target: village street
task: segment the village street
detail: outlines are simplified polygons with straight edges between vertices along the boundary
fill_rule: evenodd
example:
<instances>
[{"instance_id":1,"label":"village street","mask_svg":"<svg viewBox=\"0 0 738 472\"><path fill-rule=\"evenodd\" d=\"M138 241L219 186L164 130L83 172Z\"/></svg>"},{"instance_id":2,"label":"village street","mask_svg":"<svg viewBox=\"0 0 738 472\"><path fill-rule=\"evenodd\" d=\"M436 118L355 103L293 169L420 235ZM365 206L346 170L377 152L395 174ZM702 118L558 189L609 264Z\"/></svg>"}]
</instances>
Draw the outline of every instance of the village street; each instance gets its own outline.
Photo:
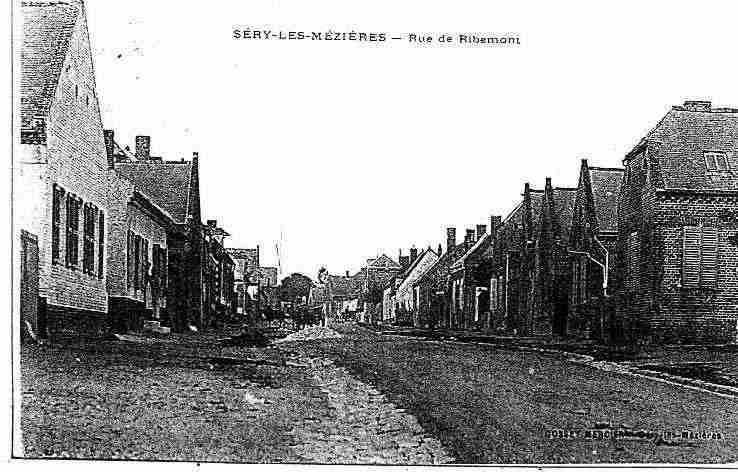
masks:
<instances>
[{"instance_id":1,"label":"village street","mask_svg":"<svg viewBox=\"0 0 738 472\"><path fill-rule=\"evenodd\" d=\"M343 338L279 343L266 348L226 347L218 344L214 335L185 336L181 338L141 338L136 342L68 340L62 345L23 345L23 439L27 456L208 460L258 462L399 463L720 462L738 461L738 401L568 362L566 356L379 335L355 325L334 326ZM606 440L550 438L557 431L581 431L598 427L639 431L714 431L724 434L723 440Z\"/></svg>"}]
</instances>

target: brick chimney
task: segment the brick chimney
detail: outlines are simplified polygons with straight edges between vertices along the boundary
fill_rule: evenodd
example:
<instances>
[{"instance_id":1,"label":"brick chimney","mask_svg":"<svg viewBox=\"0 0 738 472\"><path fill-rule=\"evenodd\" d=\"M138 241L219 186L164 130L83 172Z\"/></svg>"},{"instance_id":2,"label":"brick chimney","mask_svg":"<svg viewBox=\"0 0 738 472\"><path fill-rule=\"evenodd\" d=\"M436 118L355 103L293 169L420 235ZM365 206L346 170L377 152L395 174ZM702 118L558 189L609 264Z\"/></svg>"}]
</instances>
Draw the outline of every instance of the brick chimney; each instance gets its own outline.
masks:
<instances>
[{"instance_id":1,"label":"brick chimney","mask_svg":"<svg viewBox=\"0 0 738 472\"><path fill-rule=\"evenodd\" d=\"M349 278L350 277L349 272L349 270L346 270L345 273L346 278Z\"/></svg>"},{"instance_id":2,"label":"brick chimney","mask_svg":"<svg viewBox=\"0 0 738 472\"><path fill-rule=\"evenodd\" d=\"M446 231L447 233L447 252L449 252L454 249L454 248L456 244L456 228L452 227L448 227Z\"/></svg>"},{"instance_id":3,"label":"brick chimney","mask_svg":"<svg viewBox=\"0 0 738 472\"><path fill-rule=\"evenodd\" d=\"M466 229L466 233L464 242L466 246L466 249L468 249L474 244L475 240L475 230L473 229Z\"/></svg>"},{"instance_id":4,"label":"brick chimney","mask_svg":"<svg viewBox=\"0 0 738 472\"><path fill-rule=\"evenodd\" d=\"M481 239L487 232L487 226L485 225L478 224L476 227L476 239L477 241Z\"/></svg>"},{"instance_id":5,"label":"brick chimney","mask_svg":"<svg viewBox=\"0 0 738 472\"><path fill-rule=\"evenodd\" d=\"M684 101L684 108L689 111L707 112L711 112L711 101Z\"/></svg>"},{"instance_id":6,"label":"brick chimney","mask_svg":"<svg viewBox=\"0 0 738 472\"><path fill-rule=\"evenodd\" d=\"M414 245L410 250L410 264L414 263L418 256L418 250Z\"/></svg>"},{"instance_id":7,"label":"brick chimney","mask_svg":"<svg viewBox=\"0 0 738 472\"><path fill-rule=\"evenodd\" d=\"M492 215L490 219L490 235L494 238L496 235L497 230L498 230L501 225L501 221L502 217L497 215Z\"/></svg>"},{"instance_id":8,"label":"brick chimney","mask_svg":"<svg viewBox=\"0 0 738 472\"><path fill-rule=\"evenodd\" d=\"M109 169L113 169L115 164L114 159L113 153L114 143L114 130L104 130L104 141L106 150L108 166Z\"/></svg>"},{"instance_id":9,"label":"brick chimney","mask_svg":"<svg viewBox=\"0 0 738 472\"><path fill-rule=\"evenodd\" d=\"M440 257L442 254L442 245L439 243L437 250L437 255Z\"/></svg>"},{"instance_id":10,"label":"brick chimney","mask_svg":"<svg viewBox=\"0 0 738 472\"><path fill-rule=\"evenodd\" d=\"M217 220L207 220L207 226L208 226L212 228L217 228Z\"/></svg>"},{"instance_id":11,"label":"brick chimney","mask_svg":"<svg viewBox=\"0 0 738 472\"><path fill-rule=\"evenodd\" d=\"M149 160L150 156L151 140L151 136L144 136L140 135L135 137L135 149L136 147L135 155L137 159L142 160Z\"/></svg>"}]
</instances>

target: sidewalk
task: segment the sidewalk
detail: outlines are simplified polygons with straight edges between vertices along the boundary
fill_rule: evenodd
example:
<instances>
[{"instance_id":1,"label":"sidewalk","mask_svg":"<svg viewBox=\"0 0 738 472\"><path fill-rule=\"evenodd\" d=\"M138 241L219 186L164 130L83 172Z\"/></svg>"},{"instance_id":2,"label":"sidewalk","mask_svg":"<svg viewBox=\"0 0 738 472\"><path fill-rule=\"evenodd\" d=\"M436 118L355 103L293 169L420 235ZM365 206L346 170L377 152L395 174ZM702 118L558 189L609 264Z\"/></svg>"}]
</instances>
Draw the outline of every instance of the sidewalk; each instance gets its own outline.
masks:
<instances>
[{"instance_id":1,"label":"sidewalk","mask_svg":"<svg viewBox=\"0 0 738 472\"><path fill-rule=\"evenodd\" d=\"M429 340L480 343L512 349L537 349L566 352L590 357L595 361L617 363L625 368L677 381L681 378L725 386L738 389L738 345L675 345L653 346L614 346L599 344L595 341L557 338L521 337L495 335L477 331L391 327L364 326L381 335L425 338Z\"/></svg>"}]
</instances>

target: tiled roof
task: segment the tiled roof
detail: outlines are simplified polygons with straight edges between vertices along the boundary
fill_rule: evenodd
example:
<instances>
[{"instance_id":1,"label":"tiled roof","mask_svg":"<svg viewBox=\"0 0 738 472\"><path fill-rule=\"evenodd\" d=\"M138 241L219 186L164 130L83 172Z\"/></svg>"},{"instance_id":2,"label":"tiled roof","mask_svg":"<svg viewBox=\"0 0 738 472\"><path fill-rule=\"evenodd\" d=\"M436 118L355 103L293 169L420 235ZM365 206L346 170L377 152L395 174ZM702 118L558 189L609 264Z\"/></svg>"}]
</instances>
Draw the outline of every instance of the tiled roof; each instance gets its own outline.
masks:
<instances>
[{"instance_id":1,"label":"tiled roof","mask_svg":"<svg viewBox=\"0 0 738 472\"><path fill-rule=\"evenodd\" d=\"M188 162L162 162L140 161L133 163L116 163L115 169L118 174L132 183L171 215L176 223L184 224L189 213L189 202L192 164Z\"/></svg>"},{"instance_id":2,"label":"tiled roof","mask_svg":"<svg viewBox=\"0 0 738 472\"><path fill-rule=\"evenodd\" d=\"M590 167L589 172L596 215L600 231L617 231L618 223L617 211L618 203L618 197L623 176L623 169L609 169Z\"/></svg>"},{"instance_id":3,"label":"tiled roof","mask_svg":"<svg viewBox=\"0 0 738 472\"><path fill-rule=\"evenodd\" d=\"M329 280L331 295L337 297L350 298L357 295L357 289L355 281L353 277L339 276L329 275Z\"/></svg>"},{"instance_id":4,"label":"tiled roof","mask_svg":"<svg viewBox=\"0 0 738 472\"><path fill-rule=\"evenodd\" d=\"M738 109L713 109L708 102L706 107L695 109L685 106L673 107L656 127L643 139L660 143L657 157L665 189L718 190L738 190ZM723 172L712 172L707 170L704 157L704 151L722 151L728 153L728 165L731 170Z\"/></svg>"},{"instance_id":5,"label":"tiled roof","mask_svg":"<svg viewBox=\"0 0 738 472\"><path fill-rule=\"evenodd\" d=\"M576 198L577 189L554 188L553 193L560 229L565 242L567 241L570 233L573 214L573 210Z\"/></svg>"},{"instance_id":6,"label":"tiled roof","mask_svg":"<svg viewBox=\"0 0 738 472\"><path fill-rule=\"evenodd\" d=\"M21 69L20 88L21 110L21 126L26 127L36 117L47 117L49 112L69 46L70 41L80 11L77 6L64 2L37 1L39 2L23 2L21 8L23 19L23 41L21 49Z\"/></svg>"},{"instance_id":7,"label":"tiled roof","mask_svg":"<svg viewBox=\"0 0 738 472\"><path fill-rule=\"evenodd\" d=\"M375 259L371 259L369 265L370 268L396 268L398 269L402 267L396 262L386 255L382 254L379 258Z\"/></svg>"},{"instance_id":8,"label":"tiled roof","mask_svg":"<svg viewBox=\"0 0 738 472\"><path fill-rule=\"evenodd\" d=\"M445 281L442 276L448 274L449 271L452 264L465 254L467 250L465 245L463 243L457 245L452 249L442 254L440 258L416 281L414 285L420 285L421 283L430 282L437 288L445 288Z\"/></svg>"},{"instance_id":9,"label":"tiled roof","mask_svg":"<svg viewBox=\"0 0 738 472\"><path fill-rule=\"evenodd\" d=\"M489 245L489 242L491 238L487 232L473 244L471 248L470 248L450 266L452 270L462 268L467 258L471 256L481 248L485 251Z\"/></svg>"}]
</instances>

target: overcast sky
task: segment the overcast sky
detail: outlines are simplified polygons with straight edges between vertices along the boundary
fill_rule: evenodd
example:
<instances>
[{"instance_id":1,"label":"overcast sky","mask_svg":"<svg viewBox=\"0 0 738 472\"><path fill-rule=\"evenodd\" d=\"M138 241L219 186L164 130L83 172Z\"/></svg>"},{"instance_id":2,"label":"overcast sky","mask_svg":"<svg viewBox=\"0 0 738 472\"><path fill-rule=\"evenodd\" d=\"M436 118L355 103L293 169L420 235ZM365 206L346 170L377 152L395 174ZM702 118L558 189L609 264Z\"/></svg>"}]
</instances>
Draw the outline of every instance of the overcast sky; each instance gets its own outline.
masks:
<instances>
[{"instance_id":1,"label":"overcast sky","mask_svg":"<svg viewBox=\"0 0 738 472\"><path fill-rule=\"evenodd\" d=\"M727 2L611 2L607 8L598 2L331 1L216 1L86 0L104 127L115 129L119 144L133 146L135 134L152 135L152 153L173 160L200 152L203 219L215 219L232 235L227 244L236 247L262 246L262 265L276 265L274 245L283 233L283 275L298 271L314 277L323 264L333 273L358 270L366 259L384 252L396 259L399 248L435 246L445 241L445 226L456 226L458 235L495 214L506 215L517 203L525 181L541 188L549 175L556 186L575 186L581 157L594 166L619 166L623 156L669 109L687 99L710 99L719 106L738 106L735 17ZM342 42L245 41L232 39L233 28L262 27L275 30L451 33L480 32L520 35L521 45L515 48L422 47L396 42L371 45Z\"/></svg>"}]
</instances>

